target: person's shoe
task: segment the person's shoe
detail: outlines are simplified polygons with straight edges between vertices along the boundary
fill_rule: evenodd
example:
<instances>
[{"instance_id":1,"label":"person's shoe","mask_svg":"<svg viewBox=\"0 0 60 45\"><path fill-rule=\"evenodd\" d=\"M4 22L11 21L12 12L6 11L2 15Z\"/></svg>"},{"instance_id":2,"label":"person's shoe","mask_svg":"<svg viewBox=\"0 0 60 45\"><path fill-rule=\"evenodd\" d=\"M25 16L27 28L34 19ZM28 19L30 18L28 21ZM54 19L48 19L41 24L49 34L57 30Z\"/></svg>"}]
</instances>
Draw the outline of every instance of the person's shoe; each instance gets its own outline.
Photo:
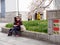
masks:
<instances>
[{"instance_id":1,"label":"person's shoe","mask_svg":"<svg viewBox=\"0 0 60 45\"><path fill-rule=\"evenodd\" d=\"M8 36L12 36L12 33L8 33Z\"/></svg>"},{"instance_id":2,"label":"person's shoe","mask_svg":"<svg viewBox=\"0 0 60 45\"><path fill-rule=\"evenodd\" d=\"M8 34L8 36L13 36L9 34Z\"/></svg>"},{"instance_id":3,"label":"person's shoe","mask_svg":"<svg viewBox=\"0 0 60 45\"><path fill-rule=\"evenodd\" d=\"M21 37L18 35L16 35L16 37Z\"/></svg>"}]
</instances>

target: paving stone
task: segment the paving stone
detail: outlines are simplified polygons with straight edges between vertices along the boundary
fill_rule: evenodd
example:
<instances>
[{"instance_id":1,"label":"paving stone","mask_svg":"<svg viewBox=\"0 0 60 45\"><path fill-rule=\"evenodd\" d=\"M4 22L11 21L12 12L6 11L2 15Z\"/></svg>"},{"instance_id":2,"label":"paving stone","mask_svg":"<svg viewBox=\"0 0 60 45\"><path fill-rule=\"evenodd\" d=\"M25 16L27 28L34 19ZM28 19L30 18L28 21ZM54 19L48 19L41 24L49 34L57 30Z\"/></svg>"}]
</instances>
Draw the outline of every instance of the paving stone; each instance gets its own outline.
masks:
<instances>
[{"instance_id":1,"label":"paving stone","mask_svg":"<svg viewBox=\"0 0 60 45\"><path fill-rule=\"evenodd\" d=\"M9 36L8 38L7 34L3 33L0 32L0 45L58 45L56 44L44 41L40 41L28 38L24 37L19 37ZM0 23L1 25L0 24L0 28L2 24L3 27L5 25L2 23ZM26 32L26 34L27 34L27 33ZM38 37L38 36L37 35L37 37ZM41 37L41 36L40 35L40 37ZM59 43L59 45L60 45L60 44Z\"/></svg>"},{"instance_id":2,"label":"paving stone","mask_svg":"<svg viewBox=\"0 0 60 45\"><path fill-rule=\"evenodd\" d=\"M3 33L0 32L0 44L3 45L57 45L55 44L43 41L39 41L37 40L31 39L24 37L16 37L12 36L8 37L7 34Z\"/></svg>"}]
</instances>

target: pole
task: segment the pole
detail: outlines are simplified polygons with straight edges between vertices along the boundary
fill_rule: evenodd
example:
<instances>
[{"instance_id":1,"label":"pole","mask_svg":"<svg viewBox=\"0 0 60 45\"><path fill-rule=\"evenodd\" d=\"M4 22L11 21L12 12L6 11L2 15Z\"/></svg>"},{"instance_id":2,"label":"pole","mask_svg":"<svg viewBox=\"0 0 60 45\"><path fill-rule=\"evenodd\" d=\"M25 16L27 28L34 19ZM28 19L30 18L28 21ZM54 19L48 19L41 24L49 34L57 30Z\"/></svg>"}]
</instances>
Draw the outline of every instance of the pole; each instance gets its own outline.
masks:
<instances>
[{"instance_id":1,"label":"pole","mask_svg":"<svg viewBox=\"0 0 60 45\"><path fill-rule=\"evenodd\" d=\"M1 0L1 18L5 18L5 0Z\"/></svg>"},{"instance_id":2,"label":"pole","mask_svg":"<svg viewBox=\"0 0 60 45\"><path fill-rule=\"evenodd\" d=\"M19 0L17 0L17 6L18 16L19 14Z\"/></svg>"}]
</instances>

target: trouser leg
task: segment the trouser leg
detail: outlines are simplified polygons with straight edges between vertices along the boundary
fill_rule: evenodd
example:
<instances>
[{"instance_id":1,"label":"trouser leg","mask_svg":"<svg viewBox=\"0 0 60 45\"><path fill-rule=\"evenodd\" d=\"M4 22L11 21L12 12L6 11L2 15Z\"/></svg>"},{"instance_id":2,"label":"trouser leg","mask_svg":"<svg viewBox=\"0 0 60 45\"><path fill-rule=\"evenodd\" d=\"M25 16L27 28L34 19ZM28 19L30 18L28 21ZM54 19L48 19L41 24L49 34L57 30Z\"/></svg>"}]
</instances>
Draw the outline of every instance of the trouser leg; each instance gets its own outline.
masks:
<instances>
[{"instance_id":1,"label":"trouser leg","mask_svg":"<svg viewBox=\"0 0 60 45\"><path fill-rule=\"evenodd\" d=\"M12 36L12 29L10 29L8 33L8 36Z\"/></svg>"}]
</instances>

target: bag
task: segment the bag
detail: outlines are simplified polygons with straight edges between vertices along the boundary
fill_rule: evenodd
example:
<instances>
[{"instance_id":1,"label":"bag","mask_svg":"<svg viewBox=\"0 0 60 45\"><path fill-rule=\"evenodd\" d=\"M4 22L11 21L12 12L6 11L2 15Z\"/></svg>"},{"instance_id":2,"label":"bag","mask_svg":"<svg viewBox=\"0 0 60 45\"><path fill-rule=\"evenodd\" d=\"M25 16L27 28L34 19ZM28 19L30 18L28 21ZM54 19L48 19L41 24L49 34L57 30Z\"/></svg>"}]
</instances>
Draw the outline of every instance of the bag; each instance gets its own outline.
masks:
<instances>
[{"instance_id":1,"label":"bag","mask_svg":"<svg viewBox=\"0 0 60 45\"><path fill-rule=\"evenodd\" d=\"M24 25L19 26L21 27L21 31L26 31L26 29Z\"/></svg>"},{"instance_id":2,"label":"bag","mask_svg":"<svg viewBox=\"0 0 60 45\"><path fill-rule=\"evenodd\" d=\"M10 32L9 31L8 36L12 36L12 33Z\"/></svg>"},{"instance_id":3,"label":"bag","mask_svg":"<svg viewBox=\"0 0 60 45\"><path fill-rule=\"evenodd\" d=\"M12 36L12 31L11 33L12 29L10 29L8 35L8 36Z\"/></svg>"}]
</instances>

